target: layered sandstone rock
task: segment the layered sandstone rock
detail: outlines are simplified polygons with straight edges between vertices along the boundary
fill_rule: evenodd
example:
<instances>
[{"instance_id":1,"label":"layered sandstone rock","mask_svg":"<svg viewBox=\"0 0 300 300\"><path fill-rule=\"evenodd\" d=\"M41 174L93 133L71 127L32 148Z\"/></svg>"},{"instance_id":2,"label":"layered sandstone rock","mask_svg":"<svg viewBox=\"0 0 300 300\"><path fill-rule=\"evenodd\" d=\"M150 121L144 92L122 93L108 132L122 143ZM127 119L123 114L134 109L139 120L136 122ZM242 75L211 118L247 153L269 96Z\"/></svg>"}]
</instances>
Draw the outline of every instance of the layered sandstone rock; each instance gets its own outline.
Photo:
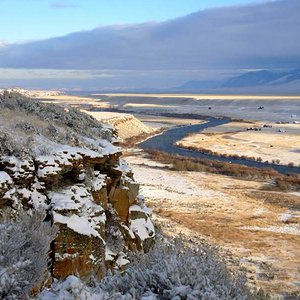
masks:
<instances>
[{"instance_id":1,"label":"layered sandstone rock","mask_svg":"<svg viewBox=\"0 0 300 300\"><path fill-rule=\"evenodd\" d=\"M138 196L139 192L139 185L133 181L131 171L125 163L119 159L120 154L119 150L105 155L101 155L85 149L73 149L69 147L68 151L60 150L52 155L40 157L30 160L20 160L14 157L1 157L0 162L0 191L0 204L2 209L9 208L14 209L27 208L47 210L52 222L58 226L57 236L53 244L52 274L56 278L65 278L72 273L84 278L94 275L101 277L106 256L110 266L123 266L122 261L127 263L126 250L148 250L154 239L154 229L150 219L150 212L141 208L142 202ZM106 247L106 240L110 234L107 229L112 223L117 224L121 234L118 238L124 241L123 249L114 249L113 243ZM110 215L109 221L106 215ZM111 255L105 255L107 251Z\"/></svg>"}]
</instances>

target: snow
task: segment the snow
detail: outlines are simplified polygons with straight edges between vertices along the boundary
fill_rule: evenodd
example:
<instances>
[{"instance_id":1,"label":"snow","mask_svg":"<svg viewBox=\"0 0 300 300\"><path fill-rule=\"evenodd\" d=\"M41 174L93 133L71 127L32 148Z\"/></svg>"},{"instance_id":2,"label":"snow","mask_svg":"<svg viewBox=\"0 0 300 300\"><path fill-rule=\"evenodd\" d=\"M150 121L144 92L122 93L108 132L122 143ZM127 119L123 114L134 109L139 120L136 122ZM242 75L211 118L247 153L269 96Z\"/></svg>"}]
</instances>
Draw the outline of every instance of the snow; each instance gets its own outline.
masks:
<instances>
[{"instance_id":1,"label":"snow","mask_svg":"<svg viewBox=\"0 0 300 300\"><path fill-rule=\"evenodd\" d=\"M45 208L47 207L46 202L47 199L46 196L40 193L36 190L35 190L31 193L31 197L30 201L34 208L37 209L40 207Z\"/></svg>"},{"instance_id":2,"label":"snow","mask_svg":"<svg viewBox=\"0 0 300 300\"><path fill-rule=\"evenodd\" d=\"M37 162L39 166L37 175L41 178L45 177L49 175L54 175L62 171L61 165L66 164L70 166L72 165L71 163L64 159L54 156L40 156L36 158L36 162Z\"/></svg>"},{"instance_id":3,"label":"snow","mask_svg":"<svg viewBox=\"0 0 300 300\"><path fill-rule=\"evenodd\" d=\"M52 290L44 290L39 297L39 300L72 300L76 299L93 300L99 300L103 299L102 295L98 293L94 292L82 283L80 279L75 276L71 275L63 282L56 282L54 285Z\"/></svg>"},{"instance_id":4,"label":"snow","mask_svg":"<svg viewBox=\"0 0 300 300\"><path fill-rule=\"evenodd\" d=\"M83 185L78 184L61 190L56 192L51 192L47 195L51 201L50 206L53 211L54 222L65 224L74 231L85 235L98 237L102 239L98 231L105 222L106 221L106 217L104 213L104 209L99 205L94 202L90 193ZM63 215L59 212L64 212L64 215Z\"/></svg>"},{"instance_id":5,"label":"snow","mask_svg":"<svg viewBox=\"0 0 300 300\"><path fill-rule=\"evenodd\" d=\"M150 237L154 237L153 236L155 232L154 226L150 219L148 217L146 221L143 217L142 219L139 219L131 220L130 229L139 236L142 241L143 241Z\"/></svg>"},{"instance_id":6,"label":"snow","mask_svg":"<svg viewBox=\"0 0 300 300\"><path fill-rule=\"evenodd\" d=\"M72 162L75 160L83 160L84 157L95 158L102 158L106 155L114 154L120 152L120 148L114 146L109 142L105 140L96 140L88 139L89 142L95 144L98 151L95 151L90 149L78 147L74 147L67 145L58 144L52 145L49 149L50 155L37 156L35 160L36 160L39 165L38 176L40 177L44 177L49 175L58 173L62 171L62 166L72 166Z\"/></svg>"},{"instance_id":7,"label":"snow","mask_svg":"<svg viewBox=\"0 0 300 300\"><path fill-rule=\"evenodd\" d=\"M99 233L94 229L92 225L88 220L87 218L78 216L74 214L69 217L64 216L53 211L53 215L54 223L59 223L68 225L67 226L67 227L80 234L86 235L90 237L93 236L102 239Z\"/></svg>"},{"instance_id":8,"label":"snow","mask_svg":"<svg viewBox=\"0 0 300 300\"><path fill-rule=\"evenodd\" d=\"M40 164L44 164L50 166L57 166L58 164L63 165L67 165L72 166L72 163L68 161L69 155L61 153L58 153L56 154L44 156L37 156L35 160ZM61 155L58 155L59 154Z\"/></svg>"},{"instance_id":9,"label":"snow","mask_svg":"<svg viewBox=\"0 0 300 300\"><path fill-rule=\"evenodd\" d=\"M6 172L2 171L0 171L0 184L1 186L5 184L11 184L13 183L11 178Z\"/></svg>"},{"instance_id":10,"label":"snow","mask_svg":"<svg viewBox=\"0 0 300 300\"><path fill-rule=\"evenodd\" d=\"M147 206L142 207L138 205L131 205L129 209L130 213L135 212L140 212L144 214L146 218L142 218L136 219L131 220L130 228L132 232L137 234L143 242L146 238L153 237L153 236L155 232L154 226L152 222L149 217L151 215L152 211L146 207Z\"/></svg>"},{"instance_id":11,"label":"snow","mask_svg":"<svg viewBox=\"0 0 300 300\"><path fill-rule=\"evenodd\" d=\"M51 201L50 206L53 210L54 222L65 224L74 231L89 236L95 236L101 238L101 237L98 231L103 224L105 224L106 218L103 207L94 202L90 193L83 184L77 184L55 192L51 192L47 195ZM63 215L59 212L64 212Z\"/></svg>"},{"instance_id":12,"label":"snow","mask_svg":"<svg viewBox=\"0 0 300 300\"><path fill-rule=\"evenodd\" d=\"M93 254L91 254L90 253L89 258L93 263L96 259Z\"/></svg>"},{"instance_id":13,"label":"snow","mask_svg":"<svg viewBox=\"0 0 300 300\"><path fill-rule=\"evenodd\" d=\"M77 203L73 200L71 199L73 195L74 194L69 194L67 190L63 190L65 191L57 192L53 192L49 193L48 197L51 199L51 207L55 210L59 211L60 210L75 210L79 211L80 206L81 208L81 202Z\"/></svg>"},{"instance_id":14,"label":"snow","mask_svg":"<svg viewBox=\"0 0 300 300\"><path fill-rule=\"evenodd\" d=\"M116 261L116 265L120 268L124 266L125 266L131 262L127 259L127 258L125 254L122 252L121 252L118 257Z\"/></svg>"},{"instance_id":15,"label":"snow","mask_svg":"<svg viewBox=\"0 0 300 300\"><path fill-rule=\"evenodd\" d=\"M201 188L201 190L193 183L189 180L185 179L183 175L179 173L168 173L168 180L165 180L166 172L167 171L154 168L149 168L145 171L144 165L147 164L148 160L144 158L135 157L134 159L126 158L129 163L133 166L133 172L137 181L141 186L140 192L146 199L159 200L159 201L164 200L181 201L181 195L193 197L197 198L201 198L205 197L210 198L222 197L222 201L231 202L232 200L229 196L219 191L214 191L210 189Z\"/></svg>"},{"instance_id":16,"label":"snow","mask_svg":"<svg viewBox=\"0 0 300 300\"><path fill-rule=\"evenodd\" d=\"M142 212L149 216L153 215L152 214L152 210L145 205L142 207L138 205L132 205L131 207L130 205L129 211L132 212L137 211Z\"/></svg>"},{"instance_id":17,"label":"snow","mask_svg":"<svg viewBox=\"0 0 300 300\"><path fill-rule=\"evenodd\" d=\"M51 201L51 206L55 211L70 210L80 211L83 212L88 210L90 213L92 209L93 210L98 212L102 212L104 211L102 207L94 202L91 194L83 184L76 184L78 185L73 185L67 188L59 190L60 191L52 192L48 193L48 196Z\"/></svg>"},{"instance_id":18,"label":"snow","mask_svg":"<svg viewBox=\"0 0 300 300\"><path fill-rule=\"evenodd\" d=\"M20 196L21 194L23 198L28 199L31 197L32 192L29 190L25 188L21 188L23 189L17 189L17 192Z\"/></svg>"},{"instance_id":19,"label":"snow","mask_svg":"<svg viewBox=\"0 0 300 300\"><path fill-rule=\"evenodd\" d=\"M239 228L239 229L255 231L264 231L276 233L287 234L295 235L300 236L300 226L298 225L286 225L284 226L269 226L265 227L253 226L244 226Z\"/></svg>"},{"instance_id":20,"label":"snow","mask_svg":"<svg viewBox=\"0 0 300 300\"><path fill-rule=\"evenodd\" d=\"M63 260L68 259L70 260L75 258L78 257L79 253L72 253L74 254L65 253L61 256L59 253L55 253L55 259L58 260Z\"/></svg>"},{"instance_id":21,"label":"snow","mask_svg":"<svg viewBox=\"0 0 300 300\"><path fill-rule=\"evenodd\" d=\"M130 206L129 210L130 212L137 211L144 212L144 211L140 206L136 205L131 205L133 206Z\"/></svg>"},{"instance_id":22,"label":"snow","mask_svg":"<svg viewBox=\"0 0 300 300\"><path fill-rule=\"evenodd\" d=\"M129 166L125 160L121 159L120 158L118 167L117 167L114 169L120 171L124 174L127 174L132 172L132 170L130 166Z\"/></svg>"},{"instance_id":23,"label":"snow","mask_svg":"<svg viewBox=\"0 0 300 300\"><path fill-rule=\"evenodd\" d=\"M113 145L108 141L104 139L100 139L102 140L98 140L99 144L103 149L102 151L103 155L107 155L119 153L121 150L121 148Z\"/></svg>"},{"instance_id":24,"label":"snow","mask_svg":"<svg viewBox=\"0 0 300 300\"><path fill-rule=\"evenodd\" d=\"M126 231L130 236L131 239L135 239L135 236L132 230L128 228L125 224L122 223L121 225Z\"/></svg>"},{"instance_id":25,"label":"snow","mask_svg":"<svg viewBox=\"0 0 300 300\"><path fill-rule=\"evenodd\" d=\"M13 173L13 177L18 178L28 177L28 173L33 173L35 169L34 164L32 160L21 160L17 158L14 156L2 156L0 160L1 161L5 164L7 170L9 170Z\"/></svg>"},{"instance_id":26,"label":"snow","mask_svg":"<svg viewBox=\"0 0 300 300\"><path fill-rule=\"evenodd\" d=\"M111 249L106 246L105 251L105 260L108 261L113 261L117 255L117 254L112 251Z\"/></svg>"},{"instance_id":27,"label":"snow","mask_svg":"<svg viewBox=\"0 0 300 300\"><path fill-rule=\"evenodd\" d=\"M92 181L92 190L95 191L99 191L104 187L106 186L106 180L107 176L103 174L100 174L99 170L94 172L95 177Z\"/></svg>"}]
</instances>

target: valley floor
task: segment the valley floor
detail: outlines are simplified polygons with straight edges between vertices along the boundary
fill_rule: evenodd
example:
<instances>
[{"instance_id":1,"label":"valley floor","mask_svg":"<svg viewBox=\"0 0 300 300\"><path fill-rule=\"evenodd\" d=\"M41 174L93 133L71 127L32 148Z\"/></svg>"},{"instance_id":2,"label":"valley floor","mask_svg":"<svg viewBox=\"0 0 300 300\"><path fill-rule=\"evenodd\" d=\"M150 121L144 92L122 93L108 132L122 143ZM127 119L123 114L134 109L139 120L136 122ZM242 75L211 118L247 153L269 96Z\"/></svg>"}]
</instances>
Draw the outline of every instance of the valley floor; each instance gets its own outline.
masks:
<instances>
[{"instance_id":1,"label":"valley floor","mask_svg":"<svg viewBox=\"0 0 300 300\"><path fill-rule=\"evenodd\" d=\"M246 269L249 282L263 288L270 293L279 295L300 293L300 274L299 270L300 262L300 193L284 193L265 190L265 183L260 182L240 180L230 177L205 173L185 172L177 172L169 170L168 166L150 160L145 153L135 149L128 151L126 159L131 165L136 178L141 184L141 193L145 196L147 204L153 209L155 219L160 222L169 233L173 235L184 233L200 240L204 239L219 246L228 253L232 253L232 262L236 256Z\"/></svg>"},{"instance_id":2,"label":"valley floor","mask_svg":"<svg viewBox=\"0 0 300 300\"><path fill-rule=\"evenodd\" d=\"M213 245L220 247L222 257L235 269L240 264L247 269L248 284L262 287L273 295L300 295L300 193L289 193L270 191L270 183L243 180L220 175L206 173L170 171L169 166L152 161L141 150L131 149L125 153L128 163L132 166L135 177L141 184L141 194L145 196L147 204L153 209L155 221L163 226L164 231L173 236L184 234L191 237L191 242L207 241ZM261 158L265 160L279 159L281 163L290 163L299 164L299 135L300 97L264 96L201 95L158 95L126 94L106 95L100 94L87 98L68 96L45 97L44 101L68 104L84 110L116 109L133 114L144 123L143 126L133 126L121 125L127 133L137 127L145 131L144 125L156 129L201 122L198 117L194 120L183 118L186 113L189 117L205 115L229 117L238 120L249 120L233 122L227 125L210 128L204 132L186 139L187 146L198 146L224 154L242 154ZM263 127L264 124L272 124L272 128L264 128L260 131L244 131L248 127ZM111 113L96 112L97 119L103 120L105 114L112 118ZM170 116L162 118L162 114ZM137 124L136 120L131 124Z\"/></svg>"},{"instance_id":3,"label":"valley floor","mask_svg":"<svg viewBox=\"0 0 300 300\"><path fill-rule=\"evenodd\" d=\"M202 132L185 137L183 140L177 142L177 145L188 148L209 150L217 153L220 155L234 155L251 157L265 161L276 161L285 165L292 164L296 166L300 165L300 124L279 124L271 123L265 124L261 122L238 122L236 121L223 125L206 129Z\"/></svg>"}]
</instances>

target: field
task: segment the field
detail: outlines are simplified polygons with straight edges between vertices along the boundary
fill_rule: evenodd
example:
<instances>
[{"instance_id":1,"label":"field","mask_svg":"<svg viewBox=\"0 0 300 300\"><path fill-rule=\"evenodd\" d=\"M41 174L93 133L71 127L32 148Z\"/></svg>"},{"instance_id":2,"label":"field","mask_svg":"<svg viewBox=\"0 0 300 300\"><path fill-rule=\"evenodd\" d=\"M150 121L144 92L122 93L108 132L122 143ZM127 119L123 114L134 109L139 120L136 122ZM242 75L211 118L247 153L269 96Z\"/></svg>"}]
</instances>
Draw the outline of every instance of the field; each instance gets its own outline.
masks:
<instances>
[{"instance_id":1,"label":"field","mask_svg":"<svg viewBox=\"0 0 300 300\"><path fill-rule=\"evenodd\" d=\"M300 198L298 193L290 193L274 192L265 190L265 183L254 181L237 180L231 177L206 173L184 172L169 171L168 165L154 162L140 152L131 152L126 159L133 167L136 180L141 183L141 192L146 198L147 203L153 209L155 217L171 235L185 234L196 239L204 239L215 245L219 245L229 261L235 267L235 257L246 268L248 279L251 284L260 286L273 294L291 293L299 291L300 274L298 269L300 262L300 229L299 218Z\"/></svg>"},{"instance_id":2,"label":"field","mask_svg":"<svg viewBox=\"0 0 300 300\"><path fill-rule=\"evenodd\" d=\"M219 154L228 156L233 155L244 156L271 162L275 161L281 164L287 165L291 163L297 167L300 163L300 124L268 124L268 126L272 126L272 128L264 128L262 123L242 123L236 122L208 129L203 131L203 133L191 135L178 142L177 145L188 148L192 148L197 150L205 149ZM248 130L247 132L247 128L259 128L261 131Z\"/></svg>"}]
</instances>

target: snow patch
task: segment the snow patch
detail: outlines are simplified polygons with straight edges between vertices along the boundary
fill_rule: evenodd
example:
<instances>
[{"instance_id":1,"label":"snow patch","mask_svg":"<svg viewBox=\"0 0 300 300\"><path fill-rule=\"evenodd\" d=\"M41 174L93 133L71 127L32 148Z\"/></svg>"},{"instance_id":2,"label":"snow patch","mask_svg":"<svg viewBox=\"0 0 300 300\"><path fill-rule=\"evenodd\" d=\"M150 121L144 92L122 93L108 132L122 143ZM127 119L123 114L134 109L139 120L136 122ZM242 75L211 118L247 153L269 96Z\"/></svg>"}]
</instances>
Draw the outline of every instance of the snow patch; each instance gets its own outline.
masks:
<instances>
[{"instance_id":1,"label":"snow patch","mask_svg":"<svg viewBox=\"0 0 300 300\"><path fill-rule=\"evenodd\" d=\"M80 234L86 235L90 237L93 236L102 239L99 233L94 229L92 225L88 220L87 218L78 216L74 214L69 217L64 216L53 211L53 215L54 223L59 223L68 225L67 226L67 227Z\"/></svg>"},{"instance_id":2,"label":"snow patch","mask_svg":"<svg viewBox=\"0 0 300 300\"><path fill-rule=\"evenodd\" d=\"M153 237L153 236L155 232L154 226L150 219L148 217L146 221L143 217L142 219L139 219L131 220L130 229L139 236L142 241L146 240L148 238Z\"/></svg>"},{"instance_id":3,"label":"snow patch","mask_svg":"<svg viewBox=\"0 0 300 300\"><path fill-rule=\"evenodd\" d=\"M293 225L295 226L289 225L285 225L287 226L281 226L283 227L277 226L260 227L258 226L246 226L240 227L238 228L244 230L259 231L264 231L276 233L288 234L300 236L300 225Z\"/></svg>"}]
</instances>

